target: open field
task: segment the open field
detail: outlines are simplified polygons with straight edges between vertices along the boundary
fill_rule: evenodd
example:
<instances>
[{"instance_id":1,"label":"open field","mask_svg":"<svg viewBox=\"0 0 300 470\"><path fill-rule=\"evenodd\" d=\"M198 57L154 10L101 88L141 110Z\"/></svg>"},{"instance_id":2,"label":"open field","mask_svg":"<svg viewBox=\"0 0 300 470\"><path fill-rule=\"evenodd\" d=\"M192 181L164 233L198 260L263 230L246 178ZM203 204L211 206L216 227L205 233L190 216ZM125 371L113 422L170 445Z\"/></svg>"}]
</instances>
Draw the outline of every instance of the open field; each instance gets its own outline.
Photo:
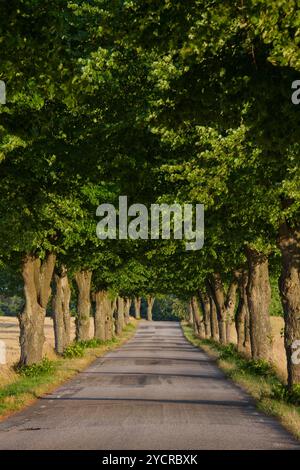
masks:
<instances>
[{"instance_id":1,"label":"open field","mask_svg":"<svg viewBox=\"0 0 300 470\"><path fill-rule=\"evenodd\" d=\"M2 340L6 343L7 359L7 363L10 364L14 363L18 361L19 355L19 330L18 321L16 317L6 317L2 316L4 317L0 317L0 340ZM44 346L44 354L50 358L54 353L54 334L53 323L52 318L46 317L45 322L45 336L46 340ZM71 320L71 339L75 338L75 321L73 317ZM93 333L93 323L91 320L91 338Z\"/></svg>"},{"instance_id":2,"label":"open field","mask_svg":"<svg viewBox=\"0 0 300 470\"><path fill-rule=\"evenodd\" d=\"M20 352L19 341L19 329L18 320L16 317L0 316L0 340L4 341L6 346L6 365L0 365L0 386L11 381L11 379L15 377L15 373L12 370L12 365L18 361ZM54 333L52 318L46 317L45 322L45 342L43 352L44 356L46 356L50 359L55 359L56 355L54 349ZM71 318L71 338L75 339L75 319ZM91 338L93 335L93 323L91 320Z\"/></svg>"},{"instance_id":3,"label":"open field","mask_svg":"<svg viewBox=\"0 0 300 470\"><path fill-rule=\"evenodd\" d=\"M17 318L13 317L0 317L0 340L2 340L6 343L7 355L7 366L0 366L0 369L2 373L14 363L18 361L19 355L19 331ZM273 351L274 363L276 366L280 375L284 378L286 378L286 359L283 339L281 332L284 325L283 317L271 317L272 330L273 334ZM48 317L45 320L45 335L46 339L44 347L44 354L51 359L54 355L54 336L52 319ZM72 320L72 339L75 335L75 322L73 317ZM232 332L232 337L235 342L236 339L235 329L233 325ZM93 322L91 318L91 338L93 335Z\"/></svg>"}]
</instances>

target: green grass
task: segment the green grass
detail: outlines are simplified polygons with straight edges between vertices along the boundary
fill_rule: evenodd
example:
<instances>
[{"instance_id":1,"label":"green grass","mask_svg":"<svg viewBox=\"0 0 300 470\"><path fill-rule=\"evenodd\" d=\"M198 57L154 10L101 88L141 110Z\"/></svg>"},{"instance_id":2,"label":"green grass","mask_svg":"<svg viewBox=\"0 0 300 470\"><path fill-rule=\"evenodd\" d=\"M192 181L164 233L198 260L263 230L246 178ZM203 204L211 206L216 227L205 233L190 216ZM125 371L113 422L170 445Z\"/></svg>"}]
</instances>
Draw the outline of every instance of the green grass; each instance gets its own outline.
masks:
<instances>
[{"instance_id":1,"label":"green grass","mask_svg":"<svg viewBox=\"0 0 300 470\"><path fill-rule=\"evenodd\" d=\"M209 339L202 340L196 337L192 328L184 323L182 323L182 328L185 336L193 345L202 349L215 359L219 367L224 371L227 376L240 385L256 400L257 406L260 410L269 415L277 417L282 424L300 440L300 389L299 384L290 392L277 375L273 366L268 362L261 360L254 360L248 359L241 355L233 344L223 345Z\"/></svg>"},{"instance_id":2,"label":"green grass","mask_svg":"<svg viewBox=\"0 0 300 470\"><path fill-rule=\"evenodd\" d=\"M63 354L63 357L68 358L83 357L86 349L96 348L102 345L113 345L117 343L118 341L116 337L114 337L110 340L106 341L99 340L94 338L89 340L83 341L75 342L69 345L65 350ZM130 329L130 325L128 325L127 330L128 332Z\"/></svg>"},{"instance_id":3,"label":"green grass","mask_svg":"<svg viewBox=\"0 0 300 470\"><path fill-rule=\"evenodd\" d=\"M120 336L116 337L109 341L91 340L73 344L68 348L69 352L65 357L52 361L45 357L41 363L28 366L16 367L12 382L5 385L0 388L0 418L4 418L32 403L39 397L50 392L79 372L84 369L97 358L102 356L107 352L121 345L134 335L137 323L135 321L126 326ZM79 343L80 356L76 355L77 347Z\"/></svg>"},{"instance_id":4,"label":"green grass","mask_svg":"<svg viewBox=\"0 0 300 470\"><path fill-rule=\"evenodd\" d=\"M39 363L26 366L16 366L15 369L18 374L28 377L36 377L53 373L55 369L55 365L54 361L50 361L47 357L44 357L42 361Z\"/></svg>"},{"instance_id":5,"label":"green grass","mask_svg":"<svg viewBox=\"0 0 300 470\"><path fill-rule=\"evenodd\" d=\"M54 376L53 370L48 373L43 373L39 375L29 376L25 376L21 377L14 382L0 389L0 416L10 411L16 411L20 409L24 405L25 405L29 397L32 399L34 398L38 398L39 394L38 391L40 386L47 385L51 383Z\"/></svg>"}]
</instances>

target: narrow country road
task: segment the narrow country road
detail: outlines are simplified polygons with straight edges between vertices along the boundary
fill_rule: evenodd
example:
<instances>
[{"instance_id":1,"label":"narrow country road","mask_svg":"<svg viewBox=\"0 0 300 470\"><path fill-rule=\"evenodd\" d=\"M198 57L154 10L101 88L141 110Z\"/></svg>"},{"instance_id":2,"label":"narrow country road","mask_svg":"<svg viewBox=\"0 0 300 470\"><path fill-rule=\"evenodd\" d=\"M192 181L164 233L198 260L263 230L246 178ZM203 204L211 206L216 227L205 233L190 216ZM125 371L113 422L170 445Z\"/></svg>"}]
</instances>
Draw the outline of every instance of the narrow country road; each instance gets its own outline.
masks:
<instances>
[{"instance_id":1,"label":"narrow country road","mask_svg":"<svg viewBox=\"0 0 300 470\"><path fill-rule=\"evenodd\" d=\"M299 444L274 420L257 411L251 398L228 380L205 354L189 344L184 338L179 324L171 322L146 322L142 321L134 338L119 349L97 360L90 367L50 395L40 399L31 407L0 424L0 449L135 449L164 450L179 449L183 450L210 449L277 449L300 448Z\"/></svg>"}]
</instances>

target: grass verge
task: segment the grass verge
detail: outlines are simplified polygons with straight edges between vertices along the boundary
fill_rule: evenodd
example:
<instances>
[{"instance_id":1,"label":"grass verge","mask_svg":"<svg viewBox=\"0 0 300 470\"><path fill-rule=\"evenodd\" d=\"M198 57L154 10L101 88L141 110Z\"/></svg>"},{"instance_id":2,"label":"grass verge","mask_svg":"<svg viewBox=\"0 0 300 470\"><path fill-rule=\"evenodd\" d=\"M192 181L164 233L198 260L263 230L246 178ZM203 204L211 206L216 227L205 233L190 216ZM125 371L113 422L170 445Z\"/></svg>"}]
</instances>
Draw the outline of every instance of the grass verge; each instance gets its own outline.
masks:
<instances>
[{"instance_id":1,"label":"grass verge","mask_svg":"<svg viewBox=\"0 0 300 470\"><path fill-rule=\"evenodd\" d=\"M85 343L81 342L78 348L75 344L70 346L65 357L51 361L45 357L41 363L16 370L11 376L11 382L6 384L0 388L0 421L6 418L12 414L30 405L41 396L51 392L63 383L87 367L96 359L102 356L107 352L112 350L122 345L134 335L138 322L132 320L124 329L121 335L110 341L103 342L92 340Z\"/></svg>"},{"instance_id":2,"label":"grass verge","mask_svg":"<svg viewBox=\"0 0 300 470\"><path fill-rule=\"evenodd\" d=\"M218 365L228 377L238 384L250 394L255 399L258 409L269 415L276 417L286 429L288 429L296 438L300 440L300 387L296 386L292 393L287 391L286 387L281 381L272 365L264 361L256 361L248 359L239 354L234 344L222 345L210 339L200 339L195 335L192 327L183 322L182 325L183 332L187 340L195 346L204 350L211 358L215 359Z\"/></svg>"}]
</instances>

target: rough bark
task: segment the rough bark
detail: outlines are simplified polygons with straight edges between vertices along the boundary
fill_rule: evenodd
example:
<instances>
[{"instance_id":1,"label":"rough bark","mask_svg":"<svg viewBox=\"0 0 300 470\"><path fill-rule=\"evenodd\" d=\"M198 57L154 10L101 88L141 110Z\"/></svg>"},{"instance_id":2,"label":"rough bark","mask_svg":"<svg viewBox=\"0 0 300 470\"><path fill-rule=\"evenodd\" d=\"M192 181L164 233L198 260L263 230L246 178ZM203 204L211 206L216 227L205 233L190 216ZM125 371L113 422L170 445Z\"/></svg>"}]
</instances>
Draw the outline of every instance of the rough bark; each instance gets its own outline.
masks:
<instances>
[{"instance_id":1,"label":"rough bark","mask_svg":"<svg viewBox=\"0 0 300 470\"><path fill-rule=\"evenodd\" d=\"M223 284L220 273L215 273L211 276L210 281L211 291L215 305L216 305L219 333L219 339L222 344L226 344L226 315L227 311L225 301L225 294Z\"/></svg>"},{"instance_id":2,"label":"rough bark","mask_svg":"<svg viewBox=\"0 0 300 470\"><path fill-rule=\"evenodd\" d=\"M147 296L147 319L148 321L152 321L152 311L154 303L155 298L151 296Z\"/></svg>"},{"instance_id":3,"label":"rough bark","mask_svg":"<svg viewBox=\"0 0 300 470\"><path fill-rule=\"evenodd\" d=\"M47 304L51 293L51 281L54 269L56 256L50 253L43 262L34 255L28 255L24 258L22 266L22 273L24 284L25 305L22 311L18 316L20 328L20 344L21 352L19 365L28 365L42 361L43 347L45 339L44 334L44 322Z\"/></svg>"},{"instance_id":4,"label":"rough bark","mask_svg":"<svg viewBox=\"0 0 300 470\"><path fill-rule=\"evenodd\" d=\"M108 295L106 291L105 302L105 339L107 340L111 340L114 336L114 316L113 318L116 303L115 300L111 300Z\"/></svg>"},{"instance_id":5,"label":"rough bark","mask_svg":"<svg viewBox=\"0 0 300 470\"><path fill-rule=\"evenodd\" d=\"M131 301L129 297L125 297L123 298L124 302L124 320L126 326L130 321L130 311Z\"/></svg>"},{"instance_id":6,"label":"rough bark","mask_svg":"<svg viewBox=\"0 0 300 470\"><path fill-rule=\"evenodd\" d=\"M290 389L296 384L300 384L300 368L299 355L297 352L299 349L300 331L300 229L291 228L287 223L281 225L278 238L278 245L280 249L282 257L282 266L281 275L279 281L279 286L284 315L285 325L284 340L287 359L288 379L288 386Z\"/></svg>"},{"instance_id":7,"label":"rough bark","mask_svg":"<svg viewBox=\"0 0 300 470\"><path fill-rule=\"evenodd\" d=\"M117 297L115 297L115 298L111 300L111 331L112 337L114 337L116 333L116 322L117 310Z\"/></svg>"},{"instance_id":8,"label":"rough bark","mask_svg":"<svg viewBox=\"0 0 300 470\"><path fill-rule=\"evenodd\" d=\"M210 319L210 326L211 338L216 341L220 340L219 339L219 333L218 322L216 306L214 300L211 285L208 278L207 278L206 283L206 291L209 297L210 307L209 317Z\"/></svg>"},{"instance_id":9,"label":"rough bark","mask_svg":"<svg viewBox=\"0 0 300 470\"><path fill-rule=\"evenodd\" d=\"M198 290L198 294L200 301L203 314L204 326L205 331L205 335L206 339L211 337L211 333L210 312L210 299L208 294L204 291L205 292Z\"/></svg>"},{"instance_id":10,"label":"rough bark","mask_svg":"<svg viewBox=\"0 0 300 470\"><path fill-rule=\"evenodd\" d=\"M115 331L116 335L120 335L121 334L124 327L124 302L122 297L117 297L115 311Z\"/></svg>"},{"instance_id":11,"label":"rough bark","mask_svg":"<svg viewBox=\"0 0 300 470\"><path fill-rule=\"evenodd\" d=\"M134 301L135 311L135 317L136 319L140 319L141 317L141 298L139 297L135 297Z\"/></svg>"},{"instance_id":12,"label":"rough bark","mask_svg":"<svg viewBox=\"0 0 300 470\"><path fill-rule=\"evenodd\" d=\"M235 310L236 302L236 294L238 286L238 281L239 273L235 271L233 278L233 279L229 286L226 296L225 306L226 308L226 343L230 343L232 339L231 336L231 327L234 323Z\"/></svg>"},{"instance_id":13,"label":"rough bark","mask_svg":"<svg viewBox=\"0 0 300 470\"><path fill-rule=\"evenodd\" d=\"M193 317L193 321L195 334L199 336L201 338L205 338L205 331L203 319L201 315L199 305L196 296L193 296L192 299Z\"/></svg>"},{"instance_id":14,"label":"rough bark","mask_svg":"<svg viewBox=\"0 0 300 470\"><path fill-rule=\"evenodd\" d=\"M240 276L238 284L239 298L235 322L237 334L237 347L240 352L244 352L245 350L249 350L250 346L249 323L249 315L247 295L248 274L247 271L243 271Z\"/></svg>"},{"instance_id":15,"label":"rough bark","mask_svg":"<svg viewBox=\"0 0 300 470\"><path fill-rule=\"evenodd\" d=\"M66 268L64 265L59 271L54 274L55 288L55 292L53 298L52 308L53 312L53 318L55 342L55 349L58 354L62 354L66 348L70 343L70 305L71 291Z\"/></svg>"},{"instance_id":16,"label":"rough bark","mask_svg":"<svg viewBox=\"0 0 300 470\"><path fill-rule=\"evenodd\" d=\"M211 334L212 340L219 341L219 331L218 322L217 311L215 303L212 296L210 296L210 316Z\"/></svg>"},{"instance_id":17,"label":"rough bark","mask_svg":"<svg viewBox=\"0 0 300 470\"><path fill-rule=\"evenodd\" d=\"M251 353L251 348L250 329L250 317L249 308L247 308L245 319L245 333L244 346L245 350Z\"/></svg>"},{"instance_id":18,"label":"rough bark","mask_svg":"<svg viewBox=\"0 0 300 470\"><path fill-rule=\"evenodd\" d=\"M77 314L75 322L76 324L76 341L84 341L89 339L90 325L90 319L91 301L90 297L92 272L87 270L83 270L75 273L75 279L78 289L77 310Z\"/></svg>"},{"instance_id":19,"label":"rough bark","mask_svg":"<svg viewBox=\"0 0 300 470\"><path fill-rule=\"evenodd\" d=\"M193 313L192 300L190 300L189 305L189 313L188 322L192 327L193 323Z\"/></svg>"},{"instance_id":20,"label":"rough bark","mask_svg":"<svg viewBox=\"0 0 300 470\"><path fill-rule=\"evenodd\" d=\"M251 351L253 359L261 359L270 360L272 353L272 341L271 326L269 312L271 297L271 291L269 279L268 258L263 254L253 249L248 247L246 251L249 270L249 277L247 287L247 294L250 322L250 331Z\"/></svg>"},{"instance_id":21,"label":"rough bark","mask_svg":"<svg viewBox=\"0 0 300 470\"><path fill-rule=\"evenodd\" d=\"M107 319L107 315L109 315L110 309L110 302L108 298L108 293L104 290L100 290L95 293L95 300L96 306L94 316L94 338L102 341L106 341L106 330L105 326Z\"/></svg>"}]
</instances>

